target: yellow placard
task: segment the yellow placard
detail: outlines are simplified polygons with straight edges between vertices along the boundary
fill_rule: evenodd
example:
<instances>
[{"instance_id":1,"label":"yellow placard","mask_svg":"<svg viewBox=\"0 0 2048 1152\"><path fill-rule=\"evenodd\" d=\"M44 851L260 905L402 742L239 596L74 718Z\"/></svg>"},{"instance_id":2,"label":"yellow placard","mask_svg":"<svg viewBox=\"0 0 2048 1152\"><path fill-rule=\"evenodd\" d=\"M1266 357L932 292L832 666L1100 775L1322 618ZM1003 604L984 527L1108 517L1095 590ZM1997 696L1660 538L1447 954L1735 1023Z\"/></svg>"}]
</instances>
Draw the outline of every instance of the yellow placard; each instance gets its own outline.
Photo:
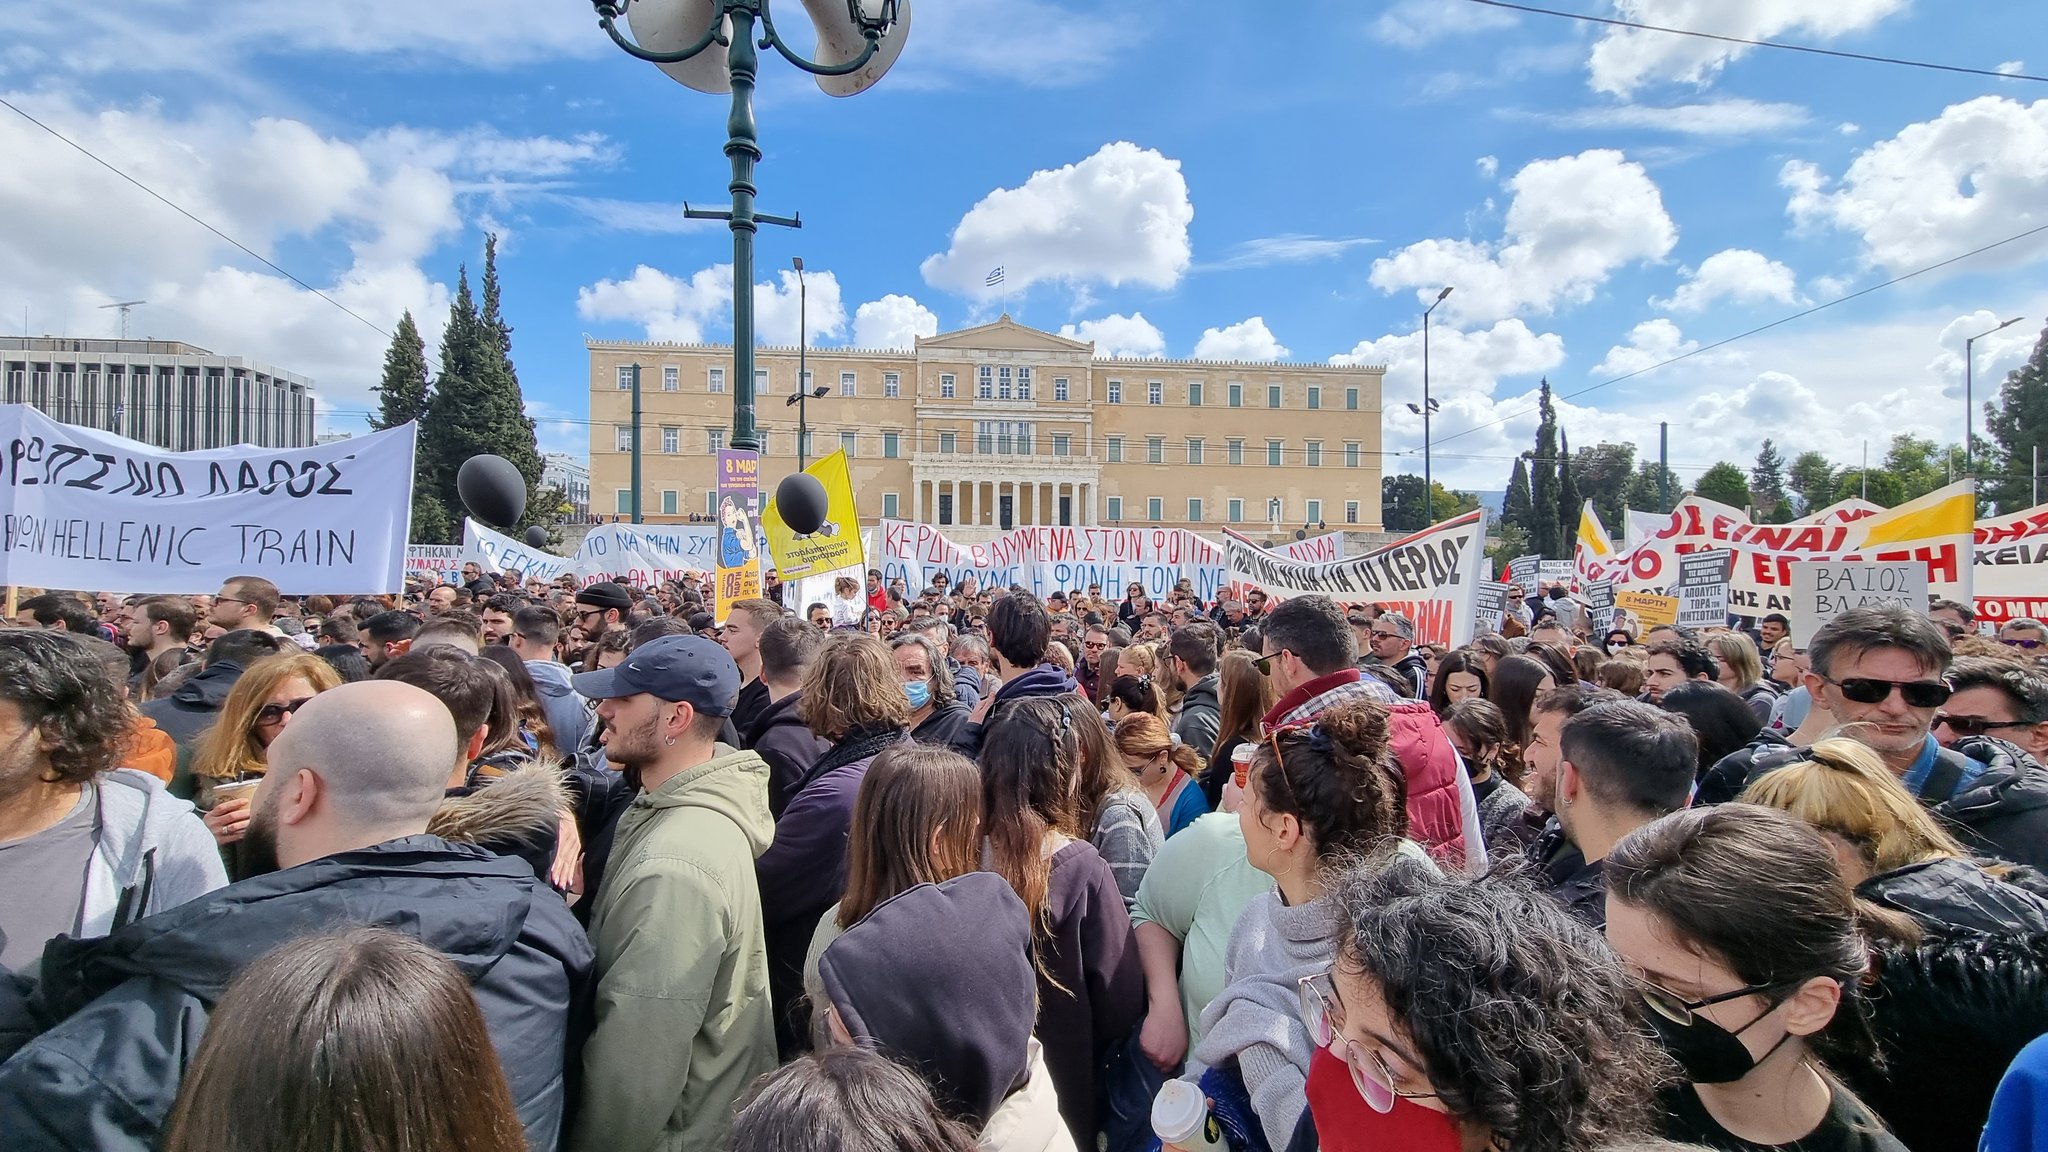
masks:
<instances>
[{"instance_id":1,"label":"yellow placard","mask_svg":"<svg viewBox=\"0 0 2048 1152\"><path fill-rule=\"evenodd\" d=\"M1681 600L1676 597L1633 591L1617 591L1615 595L1615 608L1630 612L1646 628L1662 625L1676 625Z\"/></svg>"},{"instance_id":2,"label":"yellow placard","mask_svg":"<svg viewBox=\"0 0 2048 1152\"><path fill-rule=\"evenodd\" d=\"M771 498L760 518L777 571L785 582L865 564L852 482L843 450L817 461L804 471L823 485L827 498L827 517L815 533L799 536L788 528Z\"/></svg>"}]
</instances>

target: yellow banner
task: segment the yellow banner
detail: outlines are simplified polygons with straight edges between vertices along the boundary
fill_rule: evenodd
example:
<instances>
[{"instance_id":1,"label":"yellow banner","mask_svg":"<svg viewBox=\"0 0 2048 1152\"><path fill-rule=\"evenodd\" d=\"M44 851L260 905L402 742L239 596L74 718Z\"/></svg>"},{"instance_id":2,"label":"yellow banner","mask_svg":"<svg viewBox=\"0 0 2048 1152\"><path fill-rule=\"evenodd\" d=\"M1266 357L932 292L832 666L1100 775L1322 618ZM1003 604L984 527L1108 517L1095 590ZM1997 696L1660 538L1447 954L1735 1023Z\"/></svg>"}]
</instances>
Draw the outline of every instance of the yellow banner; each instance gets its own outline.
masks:
<instances>
[{"instance_id":1,"label":"yellow banner","mask_svg":"<svg viewBox=\"0 0 2048 1152\"><path fill-rule=\"evenodd\" d=\"M1660 625L1676 625L1680 604L1678 597L1631 591L1617 591L1615 595L1615 606L1617 610L1626 610L1633 614L1645 629Z\"/></svg>"},{"instance_id":2,"label":"yellow banner","mask_svg":"<svg viewBox=\"0 0 2048 1152\"><path fill-rule=\"evenodd\" d=\"M727 449L717 454L719 502L719 540L714 601L716 623L724 624L734 603L761 596L762 574L753 525L759 490L759 453Z\"/></svg>"},{"instance_id":3,"label":"yellow banner","mask_svg":"<svg viewBox=\"0 0 2048 1152\"><path fill-rule=\"evenodd\" d=\"M844 451L819 460L804 471L823 485L827 498L827 515L816 533L801 536L791 531L771 498L760 518L779 577L787 583L807 577L865 564L854 494Z\"/></svg>"}]
</instances>

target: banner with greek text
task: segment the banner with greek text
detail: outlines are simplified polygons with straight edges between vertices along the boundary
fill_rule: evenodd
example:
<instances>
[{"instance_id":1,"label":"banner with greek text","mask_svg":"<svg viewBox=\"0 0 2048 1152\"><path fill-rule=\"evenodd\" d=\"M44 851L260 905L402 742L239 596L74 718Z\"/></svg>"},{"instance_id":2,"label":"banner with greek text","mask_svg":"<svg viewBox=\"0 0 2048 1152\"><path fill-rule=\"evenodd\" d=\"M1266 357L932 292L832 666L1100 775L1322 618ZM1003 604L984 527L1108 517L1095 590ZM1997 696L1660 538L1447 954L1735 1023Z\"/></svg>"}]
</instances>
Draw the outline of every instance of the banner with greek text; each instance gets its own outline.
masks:
<instances>
[{"instance_id":1,"label":"banner with greek text","mask_svg":"<svg viewBox=\"0 0 2048 1152\"><path fill-rule=\"evenodd\" d=\"M1107 590L1118 590L1140 582L1151 596L1162 600L1182 576L1192 580L1194 593L1205 602L1214 601L1225 584L1223 547L1184 529L1085 526L1017 528L980 545L953 542L934 526L898 520L883 520L873 561L887 580L901 577L913 592L929 585L933 574L943 571L954 586L971 574L982 587L1020 585L1042 598L1056 590L1073 592L1097 583Z\"/></svg>"},{"instance_id":2,"label":"banner with greek text","mask_svg":"<svg viewBox=\"0 0 2048 1152\"><path fill-rule=\"evenodd\" d=\"M426 577L443 584L457 583L463 559L463 547L454 545L407 545L405 568L407 578Z\"/></svg>"},{"instance_id":3,"label":"banner with greek text","mask_svg":"<svg viewBox=\"0 0 2048 1152\"><path fill-rule=\"evenodd\" d=\"M773 498L769 499L759 518L777 572L785 583L843 569L864 567L866 562L860 540L859 521L845 452L841 450L808 466L803 472L819 481L827 496L826 517L814 533L798 535L784 522Z\"/></svg>"},{"instance_id":4,"label":"banner with greek text","mask_svg":"<svg viewBox=\"0 0 2048 1152\"><path fill-rule=\"evenodd\" d=\"M1226 528L1223 548L1231 581L1256 585L1279 597L1324 594L1342 603L1376 603L1406 615L1417 624L1417 641L1461 645L1471 640L1477 621L1481 586L1489 575L1484 550L1485 513L1478 509L1359 556L1320 564L1302 563L1268 550Z\"/></svg>"},{"instance_id":5,"label":"banner with greek text","mask_svg":"<svg viewBox=\"0 0 2048 1152\"><path fill-rule=\"evenodd\" d=\"M2043 619L2048 613L2048 503L2030 509L1977 521L1974 534L1973 559L1975 610L1981 620L1995 626L2017 618Z\"/></svg>"},{"instance_id":6,"label":"banner with greek text","mask_svg":"<svg viewBox=\"0 0 2048 1152\"><path fill-rule=\"evenodd\" d=\"M574 576L580 585L610 580L636 587L650 587L679 578L686 572L706 573L714 570L719 533L714 526L702 524L670 525L603 524L592 528L573 557L564 557L533 548L471 520L466 520L462 561L476 561L487 573L515 573L523 582L535 579L552 582L566 573Z\"/></svg>"},{"instance_id":7,"label":"banner with greek text","mask_svg":"<svg viewBox=\"0 0 2048 1152\"><path fill-rule=\"evenodd\" d=\"M0 502L0 583L56 588L178 593L210 590L235 575L265 575L287 594L396 592L402 590L413 471L414 427L410 425L327 444L297 448L233 447L174 453L98 430L57 423L26 404L0 405L0 465L5 493Z\"/></svg>"}]
</instances>

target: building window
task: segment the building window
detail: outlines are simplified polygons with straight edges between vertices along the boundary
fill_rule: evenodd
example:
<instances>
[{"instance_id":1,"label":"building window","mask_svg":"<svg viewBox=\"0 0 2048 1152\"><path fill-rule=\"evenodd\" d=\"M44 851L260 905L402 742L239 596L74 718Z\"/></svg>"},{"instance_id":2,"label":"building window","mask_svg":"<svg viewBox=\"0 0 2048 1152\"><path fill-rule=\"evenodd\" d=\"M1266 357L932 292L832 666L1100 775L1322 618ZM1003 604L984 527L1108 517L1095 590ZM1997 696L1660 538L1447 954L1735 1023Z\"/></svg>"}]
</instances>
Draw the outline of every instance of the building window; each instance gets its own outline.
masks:
<instances>
[{"instance_id":1,"label":"building window","mask_svg":"<svg viewBox=\"0 0 2048 1152\"><path fill-rule=\"evenodd\" d=\"M1359 524L1359 501L1347 501L1345 505L1345 523L1350 524Z\"/></svg>"},{"instance_id":2,"label":"building window","mask_svg":"<svg viewBox=\"0 0 2048 1152\"><path fill-rule=\"evenodd\" d=\"M1361 449L1359 442L1345 442L1345 468L1359 468Z\"/></svg>"},{"instance_id":3,"label":"building window","mask_svg":"<svg viewBox=\"0 0 2048 1152\"><path fill-rule=\"evenodd\" d=\"M1244 464L1244 450L1245 442L1241 439L1228 439L1227 444L1227 463L1232 466L1240 466Z\"/></svg>"},{"instance_id":4,"label":"building window","mask_svg":"<svg viewBox=\"0 0 2048 1152\"><path fill-rule=\"evenodd\" d=\"M857 397L857 375L853 372L841 372L839 383L839 395L843 397Z\"/></svg>"},{"instance_id":5,"label":"building window","mask_svg":"<svg viewBox=\"0 0 2048 1152\"><path fill-rule=\"evenodd\" d=\"M707 429L707 442L709 451L714 453L724 450L726 429L718 428Z\"/></svg>"},{"instance_id":6,"label":"building window","mask_svg":"<svg viewBox=\"0 0 2048 1152\"><path fill-rule=\"evenodd\" d=\"M1359 389L1356 387L1350 387L1346 389L1346 409L1356 411L1359 406Z\"/></svg>"},{"instance_id":7,"label":"building window","mask_svg":"<svg viewBox=\"0 0 2048 1152\"><path fill-rule=\"evenodd\" d=\"M1017 451L1025 456L1035 455L1035 425L1028 423L1021 423L1016 426L1017 430L1016 434Z\"/></svg>"},{"instance_id":8,"label":"building window","mask_svg":"<svg viewBox=\"0 0 2048 1152\"><path fill-rule=\"evenodd\" d=\"M807 429L798 434L800 455L809 458L816 456L815 447L815 441L816 431Z\"/></svg>"},{"instance_id":9,"label":"building window","mask_svg":"<svg viewBox=\"0 0 2048 1152\"><path fill-rule=\"evenodd\" d=\"M940 431L938 435L938 451L943 454L955 454L957 450L957 433L953 431Z\"/></svg>"},{"instance_id":10,"label":"building window","mask_svg":"<svg viewBox=\"0 0 2048 1152\"><path fill-rule=\"evenodd\" d=\"M679 391L679 366L664 366L662 370L662 390L666 392L674 392Z\"/></svg>"},{"instance_id":11,"label":"building window","mask_svg":"<svg viewBox=\"0 0 2048 1152\"><path fill-rule=\"evenodd\" d=\"M1013 372L1011 367L1005 366L998 369L998 376L997 399L1009 400L1014 398L1013 383Z\"/></svg>"},{"instance_id":12,"label":"building window","mask_svg":"<svg viewBox=\"0 0 2048 1152\"><path fill-rule=\"evenodd\" d=\"M1017 398L1021 400L1032 400L1033 374L1033 369L1027 366L1018 368L1017 373Z\"/></svg>"},{"instance_id":13,"label":"building window","mask_svg":"<svg viewBox=\"0 0 2048 1152\"><path fill-rule=\"evenodd\" d=\"M1239 382L1232 382L1227 384L1227 406L1233 408L1243 407L1243 385Z\"/></svg>"},{"instance_id":14,"label":"building window","mask_svg":"<svg viewBox=\"0 0 2048 1152\"><path fill-rule=\"evenodd\" d=\"M900 432L888 431L883 433L883 455L885 459L895 459L900 458Z\"/></svg>"},{"instance_id":15,"label":"building window","mask_svg":"<svg viewBox=\"0 0 2048 1152\"><path fill-rule=\"evenodd\" d=\"M856 456L857 433L850 431L842 431L839 435L840 450L850 458Z\"/></svg>"},{"instance_id":16,"label":"building window","mask_svg":"<svg viewBox=\"0 0 2048 1152\"><path fill-rule=\"evenodd\" d=\"M1203 518L1203 501L1199 498L1187 498L1187 520L1191 523L1200 523Z\"/></svg>"},{"instance_id":17,"label":"building window","mask_svg":"<svg viewBox=\"0 0 2048 1152\"><path fill-rule=\"evenodd\" d=\"M939 491L936 498L938 525L950 525L954 523L953 513L954 505L954 497L951 492ZM935 487L943 488L943 485L935 485Z\"/></svg>"},{"instance_id":18,"label":"building window","mask_svg":"<svg viewBox=\"0 0 2048 1152\"><path fill-rule=\"evenodd\" d=\"M1232 498L1227 501L1226 513L1228 523L1239 523L1243 522L1244 501L1240 498Z\"/></svg>"},{"instance_id":19,"label":"building window","mask_svg":"<svg viewBox=\"0 0 2048 1152\"><path fill-rule=\"evenodd\" d=\"M1163 519L1163 497L1148 497L1147 502L1147 516L1149 521L1156 523Z\"/></svg>"},{"instance_id":20,"label":"building window","mask_svg":"<svg viewBox=\"0 0 2048 1152\"><path fill-rule=\"evenodd\" d=\"M1109 522L1119 522L1123 519L1122 512L1122 498L1118 496L1111 496L1106 498L1106 504L1107 508L1106 517Z\"/></svg>"},{"instance_id":21,"label":"building window","mask_svg":"<svg viewBox=\"0 0 2048 1152\"><path fill-rule=\"evenodd\" d=\"M1070 435L1055 433L1052 437L1053 456L1058 457L1066 457L1070 455L1071 441Z\"/></svg>"},{"instance_id":22,"label":"building window","mask_svg":"<svg viewBox=\"0 0 2048 1152\"><path fill-rule=\"evenodd\" d=\"M956 395L956 377L950 373L940 375L940 398L945 399L954 399Z\"/></svg>"},{"instance_id":23,"label":"building window","mask_svg":"<svg viewBox=\"0 0 2048 1152\"><path fill-rule=\"evenodd\" d=\"M633 495L629 489L618 489L615 493L615 512L620 515L629 515L633 512L632 505Z\"/></svg>"},{"instance_id":24,"label":"building window","mask_svg":"<svg viewBox=\"0 0 2048 1152\"><path fill-rule=\"evenodd\" d=\"M1068 401L1070 397L1069 377L1055 377L1054 382L1054 400L1062 402Z\"/></svg>"},{"instance_id":25,"label":"building window","mask_svg":"<svg viewBox=\"0 0 2048 1152\"><path fill-rule=\"evenodd\" d=\"M1310 385L1307 389L1307 409L1316 410L1320 409L1321 390L1320 386Z\"/></svg>"},{"instance_id":26,"label":"building window","mask_svg":"<svg viewBox=\"0 0 2048 1152\"><path fill-rule=\"evenodd\" d=\"M674 516L679 514L679 492L675 490L663 490L661 496L661 509L663 515Z\"/></svg>"},{"instance_id":27,"label":"building window","mask_svg":"<svg viewBox=\"0 0 2048 1152\"><path fill-rule=\"evenodd\" d=\"M1267 466L1272 467L1281 466L1283 454L1282 440L1268 439L1267 444Z\"/></svg>"},{"instance_id":28,"label":"building window","mask_svg":"<svg viewBox=\"0 0 2048 1152\"><path fill-rule=\"evenodd\" d=\"M1189 438L1186 442L1186 462L1190 465L1199 465L1203 463L1204 440L1200 438Z\"/></svg>"},{"instance_id":29,"label":"building window","mask_svg":"<svg viewBox=\"0 0 2048 1152\"><path fill-rule=\"evenodd\" d=\"M890 372L884 374L884 397L892 399L900 398L900 373Z\"/></svg>"},{"instance_id":30,"label":"building window","mask_svg":"<svg viewBox=\"0 0 2048 1152\"><path fill-rule=\"evenodd\" d=\"M1268 407L1275 409L1282 407L1282 386L1276 382L1268 385Z\"/></svg>"},{"instance_id":31,"label":"building window","mask_svg":"<svg viewBox=\"0 0 2048 1152\"><path fill-rule=\"evenodd\" d=\"M1146 442L1147 450L1147 463L1156 464L1163 463L1163 437L1148 437Z\"/></svg>"},{"instance_id":32,"label":"building window","mask_svg":"<svg viewBox=\"0 0 2048 1152\"><path fill-rule=\"evenodd\" d=\"M1190 381L1188 387L1188 405L1198 407L1203 405L1203 381Z\"/></svg>"},{"instance_id":33,"label":"building window","mask_svg":"<svg viewBox=\"0 0 2048 1152\"><path fill-rule=\"evenodd\" d=\"M1322 520L1322 500L1311 499L1306 502L1306 520L1308 524L1313 525L1320 524Z\"/></svg>"},{"instance_id":34,"label":"building window","mask_svg":"<svg viewBox=\"0 0 2048 1152\"><path fill-rule=\"evenodd\" d=\"M993 423L984 421L976 423L975 438L975 450L977 454L987 455L994 453L994 438Z\"/></svg>"},{"instance_id":35,"label":"building window","mask_svg":"<svg viewBox=\"0 0 2048 1152\"><path fill-rule=\"evenodd\" d=\"M705 491L705 512L707 516L715 517L718 511L719 493L713 488Z\"/></svg>"},{"instance_id":36,"label":"building window","mask_svg":"<svg viewBox=\"0 0 2048 1152\"><path fill-rule=\"evenodd\" d=\"M1120 406L1122 398L1122 381L1114 379L1107 381L1107 403Z\"/></svg>"},{"instance_id":37,"label":"building window","mask_svg":"<svg viewBox=\"0 0 2048 1152\"><path fill-rule=\"evenodd\" d=\"M1123 438L1119 436L1112 436L1107 438L1107 463L1123 463Z\"/></svg>"},{"instance_id":38,"label":"building window","mask_svg":"<svg viewBox=\"0 0 2048 1152\"><path fill-rule=\"evenodd\" d=\"M884 518L894 519L899 517L899 494L894 492L884 492L882 499L882 514Z\"/></svg>"},{"instance_id":39,"label":"building window","mask_svg":"<svg viewBox=\"0 0 2048 1152\"><path fill-rule=\"evenodd\" d=\"M622 365L617 368L617 390L629 390L633 387L634 366L628 365Z\"/></svg>"},{"instance_id":40,"label":"building window","mask_svg":"<svg viewBox=\"0 0 2048 1152\"><path fill-rule=\"evenodd\" d=\"M674 454L680 452L680 431L678 427L672 426L664 426L661 431L662 452L669 454Z\"/></svg>"},{"instance_id":41,"label":"building window","mask_svg":"<svg viewBox=\"0 0 2048 1152\"><path fill-rule=\"evenodd\" d=\"M1163 404L1163 382L1154 380L1147 383L1147 405L1158 406Z\"/></svg>"},{"instance_id":42,"label":"building window","mask_svg":"<svg viewBox=\"0 0 2048 1152\"><path fill-rule=\"evenodd\" d=\"M1320 467L1322 463L1322 443L1318 441L1306 441L1305 464L1309 467Z\"/></svg>"},{"instance_id":43,"label":"building window","mask_svg":"<svg viewBox=\"0 0 2048 1152\"><path fill-rule=\"evenodd\" d=\"M806 370L800 374L800 390L807 394L812 393L815 375L814 371Z\"/></svg>"},{"instance_id":44,"label":"building window","mask_svg":"<svg viewBox=\"0 0 2048 1152\"><path fill-rule=\"evenodd\" d=\"M631 452L633 448L633 428L629 425L615 426L616 440L616 451L621 452Z\"/></svg>"},{"instance_id":45,"label":"building window","mask_svg":"<svg viewBox=\"0 0 2048 1152\"><path fill-rule=\"evenodd\" d=\"M994 395L993 386L993 367L988 365L980 365L978 371L977 396L982 399L992 399Z\"/></svg>"},{"instance_id":46,"label":"building window","mask_svg":"<svg viewBox=\"0 0 2048 1152\"><path fill-rule=\"evenodd\" d=\"M720 394L726 392L726 370L722 367L713 367L708 370L708 392L716 394Z\"/></svg>"}]
</instances>

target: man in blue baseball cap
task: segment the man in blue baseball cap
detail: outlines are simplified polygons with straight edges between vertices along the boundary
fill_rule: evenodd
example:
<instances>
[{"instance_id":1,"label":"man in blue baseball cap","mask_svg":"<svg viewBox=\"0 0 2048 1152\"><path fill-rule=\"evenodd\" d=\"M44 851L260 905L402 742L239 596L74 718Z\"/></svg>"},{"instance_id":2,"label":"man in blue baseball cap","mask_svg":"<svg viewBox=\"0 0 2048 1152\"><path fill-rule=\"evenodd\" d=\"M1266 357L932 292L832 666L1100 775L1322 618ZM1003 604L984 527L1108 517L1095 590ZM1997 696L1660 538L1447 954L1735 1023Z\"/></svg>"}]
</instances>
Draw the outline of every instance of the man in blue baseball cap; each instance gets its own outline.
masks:
<instances>
[{"instance_id":1,"label":"man in blue baseball cap","mask_svg":"<svg viewBox=\"0 0 2048 1152\"><path fill-rule=\"evenodd\" d=\"M775 824L767 802L768 766L755 754L718 743L717 736L739 693L740 670L721 644L701 637L672 634L643 644L617 666L573 677L574 690L597 703L606 755L613 764L639 779L641 791L618 821L608 866L597 891L588 930L597 953L597 1027L584 1048L583 1106L568 1146L574 1152L670 1147L710 1150L724 1145L736 1099L753 1080L777 1066L762 921L754 861L771 843Z\"/></svg>"}]
</instances>

